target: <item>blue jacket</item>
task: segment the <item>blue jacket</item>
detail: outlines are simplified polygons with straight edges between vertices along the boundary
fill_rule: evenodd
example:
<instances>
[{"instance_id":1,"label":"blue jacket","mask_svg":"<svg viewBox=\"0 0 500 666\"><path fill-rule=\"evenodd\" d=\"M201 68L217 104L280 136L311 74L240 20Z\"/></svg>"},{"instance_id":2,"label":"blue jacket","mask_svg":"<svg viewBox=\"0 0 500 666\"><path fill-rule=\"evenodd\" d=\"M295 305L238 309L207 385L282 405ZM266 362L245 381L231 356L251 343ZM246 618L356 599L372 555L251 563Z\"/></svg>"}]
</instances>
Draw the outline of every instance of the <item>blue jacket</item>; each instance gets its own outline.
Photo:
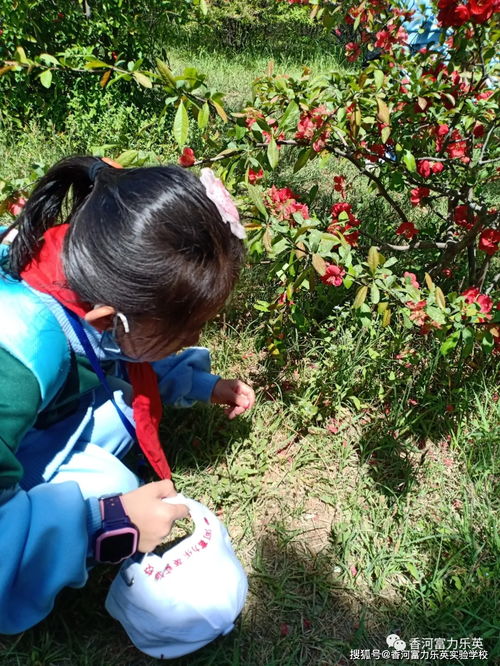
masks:
<instances>
[{"instance_id":1,"label":"blue jacket","mask_svg":"<svg viewBox=\"0 0 500 666\"><path fill-rule=\"evenodd\" d=\"M52 610L57 593L64 587L82 587L87 579L87 558L94 533L101 526L97 498L84 499L77 483L73 481L57 484L30 481L27 468L18 480L0 489L0 633L18 633L41 621ZM40 400L34 419L48 408L68 376L70 353L68 340L57 319L46 305L48 296L37 293L22 282L13 281L0 271L0 347L29 370L36 379ZM154 364L159 380L160 391L165 402L180 406L188 406L199 400L208 401L218 376L210 375L210 358L207 349L193 348ZM92 394L87 401L82 401L75 428L63 442L51 438L49 427L46 440L53 449L53 461L44 471L48 479L71 451L92 415ZM0 395L0 405L14 399L11 392L7 395ZM0 426L0 465L2 461L2 448L6 447ZM0 245L0 257L7 251L5 245ZM33 464L38 452L33 451ZM15 445L22 448L22 440Z\"/></svg>"}]
</instances>

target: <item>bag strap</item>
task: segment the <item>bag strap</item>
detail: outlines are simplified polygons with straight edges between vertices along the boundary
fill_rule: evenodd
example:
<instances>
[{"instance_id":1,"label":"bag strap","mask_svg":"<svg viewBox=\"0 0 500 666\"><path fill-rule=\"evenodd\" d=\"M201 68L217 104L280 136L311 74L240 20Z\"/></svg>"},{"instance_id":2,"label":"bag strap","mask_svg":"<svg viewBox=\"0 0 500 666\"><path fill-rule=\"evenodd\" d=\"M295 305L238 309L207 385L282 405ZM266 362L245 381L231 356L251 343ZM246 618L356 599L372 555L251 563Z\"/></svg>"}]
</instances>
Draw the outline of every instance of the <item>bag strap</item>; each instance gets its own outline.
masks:
<instances>
[{"instance_id":1,"label":"bag strap","mask_svg":"<svg viewBox=\"0 0 500 666\"><path fill-rule=\"evenodd\" d=\"M113 392L109 384L95 352L77 315L63 305L66 316L83 348L88 359L93 369L100 381L108 396L116 410L121 421L132 438L137 441L137 437L135 428L131 421L120 408L115 400Z\"/></svg>"}]
</instances>

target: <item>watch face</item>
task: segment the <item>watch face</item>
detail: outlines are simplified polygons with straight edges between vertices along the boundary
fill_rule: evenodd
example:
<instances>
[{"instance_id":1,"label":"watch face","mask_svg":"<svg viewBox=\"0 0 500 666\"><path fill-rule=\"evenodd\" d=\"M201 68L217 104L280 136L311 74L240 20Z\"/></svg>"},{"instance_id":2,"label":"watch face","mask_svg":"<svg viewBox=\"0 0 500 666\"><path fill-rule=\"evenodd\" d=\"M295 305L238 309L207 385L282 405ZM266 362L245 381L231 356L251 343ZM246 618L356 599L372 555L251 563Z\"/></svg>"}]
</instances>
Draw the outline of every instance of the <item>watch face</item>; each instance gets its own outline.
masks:
<instances>
[{"instance_id":1,"label":"watch face","mask_svg":"<svg viewBox=\"0 0 500 666\"><path fill-rule=\"evenodd\" d=\"M130 556L135 552L137 544L137 535L136 531L130 528L119 529L116 533L106 533L98 537L96 544L96 559L101 562L106 562L117 563Z\"/></svg>"}]
</instances>

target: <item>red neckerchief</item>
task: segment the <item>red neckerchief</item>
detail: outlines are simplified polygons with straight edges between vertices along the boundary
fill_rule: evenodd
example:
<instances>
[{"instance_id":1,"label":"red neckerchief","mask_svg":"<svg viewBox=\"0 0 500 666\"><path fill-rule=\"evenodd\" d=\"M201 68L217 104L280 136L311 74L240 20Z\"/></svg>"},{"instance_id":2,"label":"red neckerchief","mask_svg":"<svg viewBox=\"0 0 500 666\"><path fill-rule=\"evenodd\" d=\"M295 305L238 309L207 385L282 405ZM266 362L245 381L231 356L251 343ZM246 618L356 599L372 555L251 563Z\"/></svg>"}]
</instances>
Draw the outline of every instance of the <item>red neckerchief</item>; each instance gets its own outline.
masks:
<instances>
[{"instance_id":1,"label":"red neckerchief","mask_svg":"<svg viewBox=\"0 0 500 666\"><path fill-rule=\"evenodd\" d=\"M156 375L150 363L144 362L127 363L127 372L133 388L133 399L132 403L137 439L144 454L160 478L171 478L171 471L159 439L158 430L162 414L162 404ZM43 237L44 241L38 253L21 273L21 278L36 290L49 294L62 304L82 318L92 309L92 305L79 300L75 292L68 288L61 261L61 254L64 238L69 226L68 224L61 224L46 231Z\"/></svg>"}]
</instances>

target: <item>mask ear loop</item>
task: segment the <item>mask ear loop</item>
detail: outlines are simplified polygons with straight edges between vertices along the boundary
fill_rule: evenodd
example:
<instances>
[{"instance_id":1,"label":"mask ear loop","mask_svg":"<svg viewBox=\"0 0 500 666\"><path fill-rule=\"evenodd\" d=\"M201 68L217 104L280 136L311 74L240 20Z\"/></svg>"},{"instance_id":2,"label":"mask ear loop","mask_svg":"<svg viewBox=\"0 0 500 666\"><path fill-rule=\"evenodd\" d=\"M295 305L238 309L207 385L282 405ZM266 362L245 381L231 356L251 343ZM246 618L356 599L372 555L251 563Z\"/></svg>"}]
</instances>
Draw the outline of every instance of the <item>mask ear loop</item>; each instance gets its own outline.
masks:
<instances>
[{"instance_id":1,"label":"mask ear loop","mask_svg":"<svg viewBox=\"0 0 500 666\"><path fill-rule=\"evenodd\" d=\"M118 319L120 320L124 329L125 334L128 334L130 331L130 329L127 317L122 313L118 311L115 315L113 325L113 336L115 336L117 328Z\"/></svg>"}]
</instances>

